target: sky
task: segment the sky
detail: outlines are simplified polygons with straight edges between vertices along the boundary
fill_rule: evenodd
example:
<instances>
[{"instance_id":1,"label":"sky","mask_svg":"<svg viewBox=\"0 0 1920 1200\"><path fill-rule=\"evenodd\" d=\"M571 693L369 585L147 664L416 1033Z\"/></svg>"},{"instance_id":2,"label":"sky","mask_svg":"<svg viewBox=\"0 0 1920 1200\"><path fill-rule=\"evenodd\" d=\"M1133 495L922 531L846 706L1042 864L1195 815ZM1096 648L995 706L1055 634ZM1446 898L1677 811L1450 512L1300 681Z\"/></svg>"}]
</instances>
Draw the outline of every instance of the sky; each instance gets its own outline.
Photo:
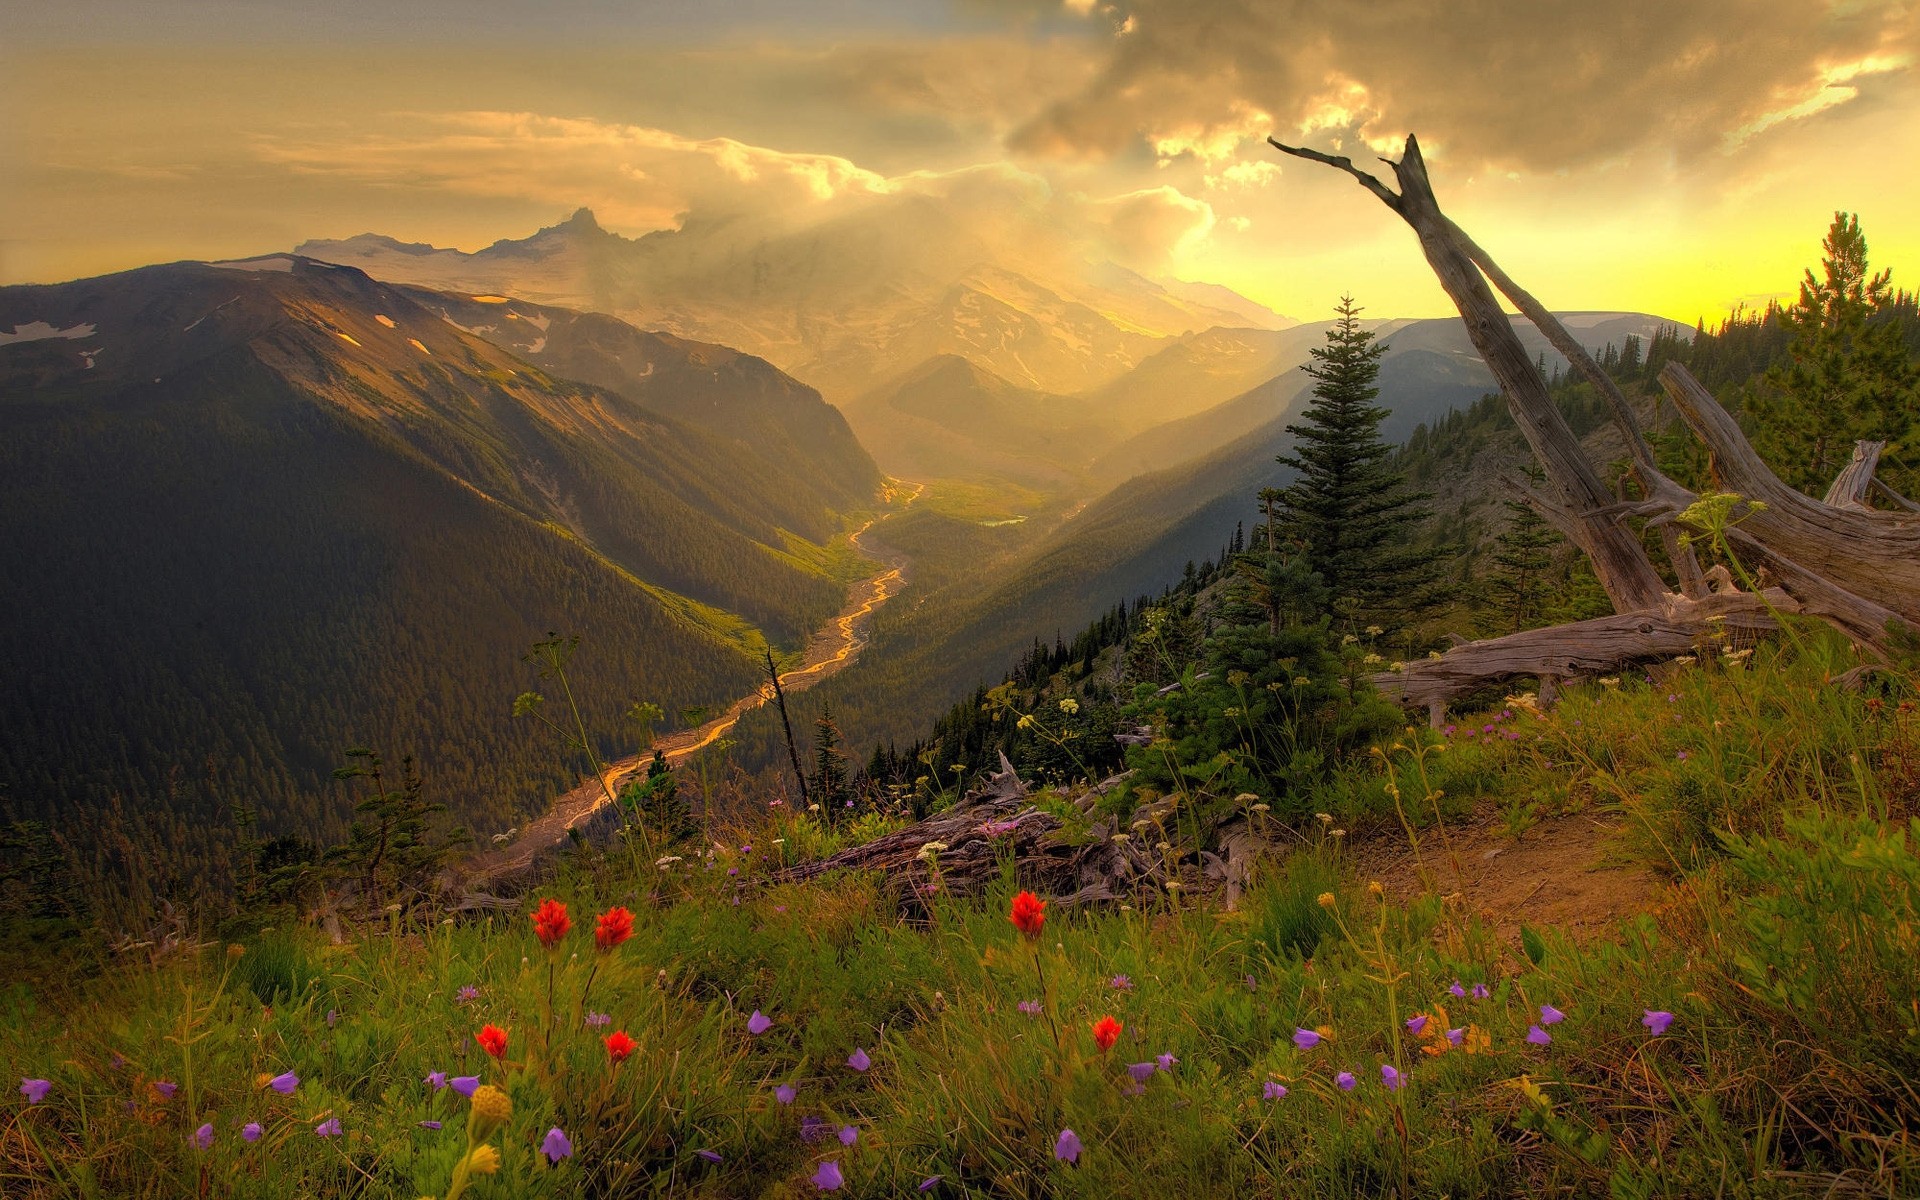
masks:
<instances>
[{"instance_id":1,"label":"sky","mask_svg":"<svg viewBox=\"0 0 1920 1200\"><path fill-rule=\"evenodd\" d=\"M1041 228L1064 253L1105 257L1157 276L1220 283L1298 319L1318 318L1349 292L1374 316L1435 316L1450 311L1405 225L1343 174L1272 151L1266 136L1372 161L1418 133L1441 204L1516 278L1554 308L1640 310L1689 322L1790 295L1837 209L1859 213L1875 267L1893 267L1896 286L1920 283L1920 8L1884 0L1447 0L709 0L705 3L652 0L336 0L324 5L169 0L11 0L0 56L0 283L60 281L165 261L246 256L364 232L472 250L558 222L581 205L627 236L719 215L794 227L903 190L938 197L981 227Z\"/></svg>"}]
</instances>

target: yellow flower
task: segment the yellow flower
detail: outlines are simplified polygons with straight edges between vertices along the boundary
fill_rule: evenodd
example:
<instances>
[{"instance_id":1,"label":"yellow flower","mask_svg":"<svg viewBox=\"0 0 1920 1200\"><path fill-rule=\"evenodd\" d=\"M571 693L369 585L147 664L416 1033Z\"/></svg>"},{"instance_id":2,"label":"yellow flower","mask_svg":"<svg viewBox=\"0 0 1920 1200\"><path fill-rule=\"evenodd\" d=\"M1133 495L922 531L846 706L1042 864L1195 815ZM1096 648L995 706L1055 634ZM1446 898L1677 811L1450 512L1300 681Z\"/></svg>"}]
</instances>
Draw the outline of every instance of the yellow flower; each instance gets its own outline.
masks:
<instances>
[{"instance_id":1,"label":"yellow flower","mask_svg":"<svg viewBox=\"0 0 1920 1200\"><path fill-rule=\"evenodd\" d=\"M1062 712L1069 715L1077 714L1080 707L1077 700L1071 697L1067 697L1059 700L1059 707Z\"/></svg>"},{"instance_id":2,"label":"yellow flower","mask_svg":"<svg viewBox=\"0 0 1920 1200\"><path fill-rule=\"evenodd\" d=\"M501 1157L499 1151L490 1144L482 1144L475 1147L468 1156L469 1172L476 1174L490 1174L497 1173L501 1166Z\"/></svg>"},{"instance_id":3,"label":"yellow flower","mask_svg":"<svg viewBox=\"0 0 1920 1200\"><path fill-rule=\"evenodd\" d=\"M512 1113L512 1103L507 1093L492 1085L483 1085L475 1090L470 1102L469 1139L476 1143L485 1141L510 1120Z\"/></svg>"},{"instance_id":4,"label":"yellow flower","mask_svg":"<svg viewBox=\"0 0 1920 1200\"><path fill-rule=\"evenodd\" d=\"M1368 888L1369 894L1374 896L1379 897L1384 895L1384 887L1382 883L1376 880L1369 883Z\"/></svg>"},{"instance_id":5,"label":"yellow flower","mask_svg":"<svg viewBox=\"0 0 1920 1200\"><path fill-rule=\"evenodd\" d=\"M1334 908L1337 904L1337 900L1333 892L1324 892L1319 895L1316 902L1322 907L1328 909Z\"/></svg>"}]
</instances>

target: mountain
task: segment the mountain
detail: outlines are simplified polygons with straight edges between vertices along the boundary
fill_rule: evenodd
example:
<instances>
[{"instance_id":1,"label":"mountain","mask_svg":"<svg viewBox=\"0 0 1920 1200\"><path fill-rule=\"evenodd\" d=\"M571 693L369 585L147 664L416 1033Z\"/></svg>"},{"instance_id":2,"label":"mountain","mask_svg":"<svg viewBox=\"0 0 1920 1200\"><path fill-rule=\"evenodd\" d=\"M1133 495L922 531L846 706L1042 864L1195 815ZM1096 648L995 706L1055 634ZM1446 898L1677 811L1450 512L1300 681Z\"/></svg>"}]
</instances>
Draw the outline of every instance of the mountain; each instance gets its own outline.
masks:
<instances>
[{"instance_id":1,"label":"mountain","mask_svg":"<svg viewBox=\"0 0 1920 1200\"><path fill-rule=\"evenodd\" d=\"M806 464L804 470L787 469L787 486L825 509L861 508L869 504L880 482L878 469L843 417L816 392L759 358L727 347L640 329L611 316L491 297L485 299L419 288L400 288L405 295L455 325L556 376L596 385L714 435L734 439L756 455Z\"/></svg>"},{"instance_id":2,"label":"mountain","mask_svg":"<svg viewBox=\"0 0 1920 1200\"><path fill-rule=\"evenodd\" d=\"M1116 426L1084 398L1053 395L1013 384L967 358L946 353L932 357L899 377L844 406L862 441L896 473L913 478L950 478L983 482L1009 481L1045 492L1076 488L1080 472L1100 448L1113 442Z\"/></svg>"},{"instance_id":3,"label":"mountain","mask_svg":"<svg viewBox=\"0 0 1920 1200\"><path fill-rule=\"evenodd\" d=\"M501 828L575 778L580 766L545 728L509 717L514 695L529 688L559 694L520 659L549 630L585 638L569 682L600 750L631 747L635 734L615 724L633 696L676 709L729 698L752 686L763 638L792 647L844 600L829 544L879 481L835 411L802 386L719 348L585 327L651 355L652 401L554 375L455 325L420 298L339 266L283 255L236 263L167 265L61 285L0 288L0 446L0 675L0 796L14 812L45 819L98 812L115 797L172 813L211 840L232 803L255 808L268 829L337 836L349 799L328 775L353 745L417 757L430 791L464 819ZM772 445L693 423L710 411L798 436ZM827 467L805 459L796 442L836 447Z\"/></svg>"},{"instance_id":4,"label":"mountain","mask_svg":"<svg viewBox=\"0 0 1920 1200\"><path fill-rule=\"evenodd\" d=\"M302 243L299 254L360 268L376 278L480 295L492 294L609 313L641 326L739 347L810 383L837 403L862 394L938 355L963 356L1018 386L1059 394L1086 391L1119 377L1171 339L1218 325L1284 327L1292 322L1222 288L1160 283L1111 263L1015 252L970 227L934 197L900 193L801 229L774 228L743 217L688 216L679 228L630 239L608 232L584 208L561 224L470 253L398 242L375 234Z\"/></svg>"},{"instance_id":5,"label":"mountain","mask_svg":"<svg viewBox=\"0 0 1920 1200\"><path fill-rule=\"evenodd\" d=\"M1214 330L1178 341L1102 391L1101 396L1126 415L1159 409L1162 419L1104 452L1089 473L1097 479L1113 481L1207 454L1262 426L1275 412L1297 412L1314 382L1299 367L1310 361L1310 350L1324 342L1325 323L1282 331ZM1465 407L1496 386L1458 318L1367 322L1385 350L1380 374L1381 404L1394 414L1382 428L1391 436L1404 437L1425 415L1407 425L1404 413L1434 414ZM1644 348L1660 328L1688 328L1647 314L1584 312L1561 314L1562 321L1592 354L1635 337ZM1525 349L1544 360L1549 371L1568 368L1566 362L1524 318L1513 318ZM1247 390L1220 395L1226 388L1245 382Z\"/></svg>"}]
</instances>

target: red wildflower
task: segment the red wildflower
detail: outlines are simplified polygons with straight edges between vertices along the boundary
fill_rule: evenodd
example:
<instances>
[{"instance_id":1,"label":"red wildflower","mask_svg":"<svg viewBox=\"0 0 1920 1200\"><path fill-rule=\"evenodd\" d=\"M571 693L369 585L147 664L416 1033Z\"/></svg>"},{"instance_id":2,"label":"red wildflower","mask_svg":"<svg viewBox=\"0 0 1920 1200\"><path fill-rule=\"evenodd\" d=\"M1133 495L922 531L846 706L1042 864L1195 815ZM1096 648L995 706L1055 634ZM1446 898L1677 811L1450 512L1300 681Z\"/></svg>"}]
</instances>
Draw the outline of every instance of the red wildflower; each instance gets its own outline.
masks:
<instances>
[{"instance_id":1,"label":"red wildflower","mask_svg":"<svg viewBox=\"0 0 1920 1200\"><path fill-rule=\"evenodd\" d=\"M1092 1034L1097 1045L1103 1053L1111 1049L1117 1040L1123 1028L1122 1024L1110 1015L1105 1015L1092 1026Z\"/></svg>"},{"instance_id":2,"label":"red wildflower","mask_svg":"<svg viewBox=\"0 0 1920 1200\"><path fill-rule=\"evenodd\" d=\"M498 1059L504 1059L507 1046L507 1031L488 1023L475 1036L478 1043L488 1054Z\"/></svg>"},{"instance_id":3,"label":"red wildflower","mask_svg":"<svg viewBox=\"0 0 1920 1200\"><path fill-rule=\"evenodd\" d=\"M571 927L571 922L564 904L550 898L542 901L532 918L536 934L543 945L550 949L555 948Z\"/></svg>"},{"instance_id":4,"label":"red wildflower","mask_svg":"<svg viewBox=\"0 0 1920 1200\"><path fill-rule=\"evenodd\" d=\"M611 1060L616 1064L623 1061L637 1049L637 1044L623 1031L618 1031L604 1038L604 1042Z\"/></svg>"},{"instance_id":5,"label":"red wildflower","mask_svg":"<svg viewBox=\"0 0 1920 1200\"><path fill-rule=\"evenodd\" d=\"M1010 920L1022 933L1031 938L1037 938L1042 930L1045 918L1044 912L1046 903L1027 890L1015 895L1012 905Z\"/></svg>"},{"instance_id":6,"label":"red wildflower","mask_svg":"<svg viewBox=\"0 0 1920 1200\"><path fill-rule=\"evenodd\" d=\"M601 951L611 950L631 937L633 926L633 915L626 907L615 907L597 917L595 936L596 944Z\"/></svg>"}]
</instances>

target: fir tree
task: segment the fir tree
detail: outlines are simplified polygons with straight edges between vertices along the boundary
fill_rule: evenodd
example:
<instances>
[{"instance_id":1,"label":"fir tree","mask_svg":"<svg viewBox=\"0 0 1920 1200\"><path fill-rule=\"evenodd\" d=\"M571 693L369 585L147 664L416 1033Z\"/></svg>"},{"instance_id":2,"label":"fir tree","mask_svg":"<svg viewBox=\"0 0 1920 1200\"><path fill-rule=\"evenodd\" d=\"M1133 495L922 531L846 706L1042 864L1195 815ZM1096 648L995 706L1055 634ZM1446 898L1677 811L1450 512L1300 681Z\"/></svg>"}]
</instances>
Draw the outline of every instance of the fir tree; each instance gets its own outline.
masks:
<instances>
[{"instance_id":1,"label":"fir tree","mask_svg":"<svg viewBox=\"0 0 1920 1200\"><path fill-rule=\"evenodd\" d=\"M1303 368L1317 381L1301 424L1286 427L1296 437L1293 453L1276 459L1299 473L1280 498L1277 516L1283 536L1301 548L1307 566L1321 576L1337 607L1389 628L1403 627L1421 608L1436 601L1440 588L1437 552L1412 545L1411 534L1431 515L1423 504L1429 495L1411 492L1391 462L1392 449L1381 440L1379 428L1388 411L1375 404L1382 347L1359 324L1360 309L1344 296L1324 347L1312 349L1313 361Z\"/></svg>"},{"instance_id":2,"label":"fir tree","mask_svg":"<svg viewBox=\"0 0 1920 1200\"><path fill-rule=\"evenodd\" d=\"M1920 403L1920 378L1904 344L1905 322L1889 289L1890 272L1869 273L1867 244L1855 215L1837 212L1823 245L1822 279L1807 270L1795 305L1780 312L1778 320L1790 337L1786 362L1774 366L1750 398L1755 446L1784 482L1816 496L1823 493L1850 458L1854 440L1865 438L1888 441L1880 476L1901 491L1911 491L1920 469L1920 425L1914 418Z\"/></svg>"},{"instance_id":3,"label":"fir tree","mask_svg":"<svg viewBox=\"0 0 1920 1200\"><path fill-rule=\"evenodd\" d=\"M1497 537L1493 557L1494 566L1485 580L1489 609L1485 623L1489 633L1506 634L1537 626L1543 621L1548 600L1555 590L1548 576L1553 564L1552 548L1561 540L1557 534L1527 503L1507 499L1508 523ZM1538 483L1542 474L1536 466L1527 472Z\"/></svg>"},{"instance_id":4,"label":"fir tree","mask_svg":"<svg viewBox=\"0 0 1920 1200\"><path fill-rule=\"evenodd\" d=\"M830 706L824 706L816 722L813 778L810 785L810 794L822 809L822 816L829 821L837 821L843 814L851 795L848 767L845 752L841 749L842 737L832 717Z\"/></svg>"}]
</instances>

